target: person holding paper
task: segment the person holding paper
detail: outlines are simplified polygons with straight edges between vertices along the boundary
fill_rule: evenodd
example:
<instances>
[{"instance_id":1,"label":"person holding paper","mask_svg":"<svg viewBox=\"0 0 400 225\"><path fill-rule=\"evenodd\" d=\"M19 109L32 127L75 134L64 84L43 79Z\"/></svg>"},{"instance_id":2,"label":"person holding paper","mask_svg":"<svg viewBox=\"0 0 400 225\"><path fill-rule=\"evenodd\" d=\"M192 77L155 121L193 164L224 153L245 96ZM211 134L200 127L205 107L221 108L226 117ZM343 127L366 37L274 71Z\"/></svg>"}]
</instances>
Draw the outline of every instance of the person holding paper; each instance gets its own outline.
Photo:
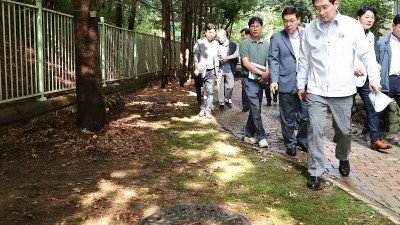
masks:
<instances>
[{"instance_id":1,"label":"person holding paper","mask_svg":"<svg viewBox=\"0 0 400 225\"><path fill-rule=\"evenodd\" d=\"M374 49L365 37L364 31L360 23L354 19L338 13L339 0L312 0L317 19L306 26L301 43L297 79L298 92L299 98L303 101L307 100L309 117L307 133L308 155L308 169L309 175L307 187L311 189L319 189L321 182L321 177L325 171L325 156L323 142L324 130L328 109L330 110L334 121L334 128L337 135L337 143L335 151L335 155L339 162L338 171L343 176L348 176L350 172L349 156L351 149L351 110L353 103L353 96L356 92L354 69L354 58L356 54L365 67L369 80L369 87L373 93L381 91L379 68L375 58Z\"/></svg>"},{"instance_id":2,"label":"person holding paper","mask_svg":"<svg viewBox=\"0 0 400 225\"><path fill-rule=\"evenodd\" d=\"M250 31L250 37L240 43L240 54L242 65L243 87L248 97L250 105L250 112L246 124L244 141L251 144L257 144L258 142L259 147L269 147L268 143L266 139L266 135L263 126L261 115L262 89L262 85L268 81L270 77L268 69L267 57L268 55L268 43L260 37L262 30L263 22L261 18L257 17L252 17L248 23Z\"/></svg>"},{"instance_id":3,"label":"person holding paper","mask_svg":"<svg viewBox=\"0 0 400 225\"><path fill-rule=\"evenodd\" d=\"M365 67L360 60L356 56L354 66L354 71L356 82L357 88L357 92L360 96L364 104L367 116L367 120L364 126L362 133L364 135L369 135L371 141L370 144L370 148L373 150L390 149L392 146L384 143L381 139L381 135L379 125L379 113L375 111L374 107L369 96L371 92L369 86L369 81L367 76ZM362 6L357 12L358 17L357 18L360 23L364 29L365 34L368 41L373 48L374 45L374 34L369 30L374 24L376 15L376 11L374 8L367 6Z\"/></svg>"},{"instance_id":4,"label":"person holding paper","mask_svg":"<svg viewBox=\"0 0 400 225\"><path fill-rule=\"evenodd\" d=\"M307 107L307 101L300 101L300 100L297 94L297 82L296 78L298 57L299 57L300 41L304 31L299 31L298 26L301 20L300 15L300 10L294 7L286 7L282 13L282 18L285 30L275 33L271 38L268 58L271 77L271 89L273 93L279 93L279 101L280 119L283 138L286 149L286 153L290 156L296 156L297 153L296 146L300 146L303 151L307 151L307 122L308 118ZM299 125L297 135L295 133L296 114L298 111Z\"/></svg>"}]
</instances>

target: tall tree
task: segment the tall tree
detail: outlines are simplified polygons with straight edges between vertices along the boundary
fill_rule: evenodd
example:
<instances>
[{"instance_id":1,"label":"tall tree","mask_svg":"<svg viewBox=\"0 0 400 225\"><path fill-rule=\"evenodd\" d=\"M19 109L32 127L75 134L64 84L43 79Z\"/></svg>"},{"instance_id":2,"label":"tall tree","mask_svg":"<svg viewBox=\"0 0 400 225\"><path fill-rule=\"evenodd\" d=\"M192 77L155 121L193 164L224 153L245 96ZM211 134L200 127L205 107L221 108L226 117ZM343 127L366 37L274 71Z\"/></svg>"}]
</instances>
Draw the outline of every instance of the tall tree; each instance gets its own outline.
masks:
<instances>
[{"instance_id":1,"label":"tall tree","mask_svg":"<svg viewBox=\"0 0 400 225\"><path fill-rule=\"evenodd\" d=\"M168 84L169 72L169 67L168 69L169 61L168 63L169 57L168 57L170 50L169 52L171 42L170 33L170 0L161 0L162 8L162 61L162 73L161 88L166 88L164 87Z\"/></svg>"},{"instance_id":2,"label":"tall tree","mask_svg":"<svg viewBox=\"0 0 400 225\"><path fill-rule=\"evenodd\" d=\"M131 3L130 12L128 22L128 28L129 30L133 30L135 26L136 13L137 3L138 1L136 0L132 0Z\"/></svg>"},{"instance_id":3,"label":"tall tree","mask_svg":"<svg viewBox=\"0 0 400 225\"><path fill-rule=\"evenodd\" d=\"M116 4L115 9L115 25L116 27L120 27L121 29L123 22L123 7L122 0L116 0L115 3Z\"/></svg>"},{"instance_id":4,"label":"tall tree","mask_svg":"<svg viewBox=\"0 0 400 225\"><path fill-rule=\"evenodd\" d=\"M192 8L192 1L188 0L182 0L182 17L181 36L181 65L180 70L181 68L180 79L180 85L183 86L186 81L188 77L189 71L189 60L190 52L192 47L191 45L191 41L192 37L191 36L193 15L191 14L193 13Z\"/></svg>"},{"instance_id":5,"label":"tall tree","mask_svg":"<svg viewBox=\"0 0 400 225\"><path fill-rule=\"evenodd\" d=\"M77 120L79 128L85 128L91 131L97 131L105 126L105 109L102 94L99 49L98 24L96 13L96 0L74 0L73 4L74 8L75 43L76 75L77 111L78 116Z\"/></svg>"}]
</instances>

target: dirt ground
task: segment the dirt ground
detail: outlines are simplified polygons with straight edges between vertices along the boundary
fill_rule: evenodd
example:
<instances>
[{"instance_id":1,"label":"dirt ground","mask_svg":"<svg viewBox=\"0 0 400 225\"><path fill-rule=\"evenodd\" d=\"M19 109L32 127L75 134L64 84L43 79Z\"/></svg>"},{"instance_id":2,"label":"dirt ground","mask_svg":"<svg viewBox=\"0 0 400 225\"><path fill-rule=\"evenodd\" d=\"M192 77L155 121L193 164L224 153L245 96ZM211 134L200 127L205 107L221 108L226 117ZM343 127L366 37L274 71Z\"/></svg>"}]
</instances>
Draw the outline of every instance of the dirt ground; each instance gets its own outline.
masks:
<instances>
[{"instance_id":1,"label":"dirt ground","mask_svg":"<svg viewBox=\"0 0 400 225\"><path fill-rule=\"evenodd\" d=\"M196 202L196 195L183 196L173 190L176 185L171 178L179 169L177 163L163 160L155 151L155 143L163 142L162 137L148 134L151 127L160 126L163 121L179 114L181 110L189 110L186 104L195 102L194 88L189 85L181 89L177 83L173 83L166 89L161 89L156 85L137 92L123 95L120 99L125 103L125 107L107 112L107 125L101 132L93 133L78 129L76 125L76 115L74 111L48 115L33 119L26 123L0 130L0 224L137 224L160 207L182 203Z\"/></svg>"}]
</instances>

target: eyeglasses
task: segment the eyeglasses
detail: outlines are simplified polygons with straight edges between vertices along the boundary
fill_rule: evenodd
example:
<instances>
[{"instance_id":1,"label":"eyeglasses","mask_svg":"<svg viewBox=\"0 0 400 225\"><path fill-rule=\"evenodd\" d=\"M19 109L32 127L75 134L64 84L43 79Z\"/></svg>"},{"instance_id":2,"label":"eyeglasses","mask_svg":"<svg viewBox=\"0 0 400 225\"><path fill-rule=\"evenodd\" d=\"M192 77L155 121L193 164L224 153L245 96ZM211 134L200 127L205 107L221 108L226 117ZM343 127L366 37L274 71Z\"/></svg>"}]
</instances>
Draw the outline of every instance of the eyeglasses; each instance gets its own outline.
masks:
<instances>
[{"instance_id":1,"label":"eyeglasses","mask_svg":"<svg viewBox=\"0 0 400 225\"><path fill-rule=\"evenodd\" d=\"M292 24L297 22L297 20L284 20L283 23L286 24L290 24L288 23Z\"/></svg>"},{"instance_id":2,"label":"eyeglasses","mask_svg":"<svg viewBox=\"0 0 400 225\"><path fill-rule=\"evenodd\" d=\"M326 12L330 7L330 5L325 5L321 7L314 7L315 12L320 13Z\"/></svg>"}]
</instances>

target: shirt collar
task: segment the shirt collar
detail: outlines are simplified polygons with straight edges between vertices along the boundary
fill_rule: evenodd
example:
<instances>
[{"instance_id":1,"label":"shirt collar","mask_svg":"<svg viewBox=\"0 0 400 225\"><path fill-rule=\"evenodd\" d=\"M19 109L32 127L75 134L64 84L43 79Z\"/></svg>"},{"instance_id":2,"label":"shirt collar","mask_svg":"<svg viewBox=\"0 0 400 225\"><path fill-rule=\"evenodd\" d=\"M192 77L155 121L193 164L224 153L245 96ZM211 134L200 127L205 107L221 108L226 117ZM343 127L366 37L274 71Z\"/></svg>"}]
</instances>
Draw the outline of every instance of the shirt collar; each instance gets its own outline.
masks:
<instances>
[{"instance_id":1,"label":"shirt collar","mask_svg":"<svg viewBox=\"0 0 400 225\"><path fill-rule=\"evenodd\" d=\"M400 43L400 41L396 38L398 37L395 37L391 32L390 36L390 40L391 39L397 43Z\"/></svg>"},{"instance_id":2,"label":"shirt collar","mask_svg":"<svg viewBox=\"0 0 400 225\"><path fill-rule=\"evenodd\" d=\"M335 18L329 26L325 25L319 18L318 21L318 25L321 29L322 26L328 27L333 24L337 25L335 26L339 25L339 24L341 20L341 16L342 17L340 13L338 12L340 11L336 11L337 14Z\"/></svg>"},{"instance_id":3,"label":"shirt collar","mask_svg":"<svg viewBox=\"0 0 400 225\"><path fill-rule=\"evenodd\" d=\"M258 43L259 43L263 44L264 42L265 41L261 38L260 38ZM257 43L252 39L251 35L248 39L251 39L249 40L253 43Z\"/></svg>"},{"instance_id":4,"label":"shirt collar","mask_svg":"<svg viewBox=\"0 0 400 225\"><path fill-rule=\"evenodd\" d=\"M229 41L227 38L226 41L224 43L220 43L220 45L225 46L229 46Z\"/></svg>"}]
</instances>

